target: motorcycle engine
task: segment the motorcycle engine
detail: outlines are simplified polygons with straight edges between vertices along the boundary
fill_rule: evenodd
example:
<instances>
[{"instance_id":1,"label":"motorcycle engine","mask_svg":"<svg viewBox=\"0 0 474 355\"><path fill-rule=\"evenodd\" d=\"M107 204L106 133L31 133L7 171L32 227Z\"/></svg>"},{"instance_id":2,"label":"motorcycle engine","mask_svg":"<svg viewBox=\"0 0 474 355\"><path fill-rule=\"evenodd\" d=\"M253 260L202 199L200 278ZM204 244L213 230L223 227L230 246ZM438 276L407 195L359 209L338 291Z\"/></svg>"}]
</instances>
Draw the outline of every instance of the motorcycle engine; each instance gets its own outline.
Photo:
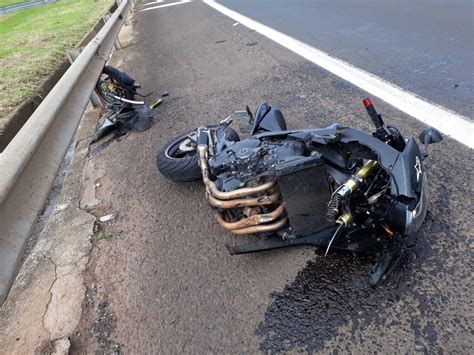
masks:
<instances>
[{"instance_id":1,"label":"motorcycle engine","mask_svg":"<svg viewBox=\"0 0 474 355\"><path fill-rule=\"evenodd\" d=\"M251 216L258 219L258 215L267 216L273 213L280 213L279 217L271 223L261 222L252 232L259 230L278 230L289 221L288 233L296 235L302 235L320 230L328 225L324 218L330 196L330 191L327 178L327 173L320 155L316 152L308 157L305 143L289 139L274 138L258 139L252 137L242 141L234 143L214 154L208 162L212 174L215 178L214 183L220 191L229 192L242 188L248 188L257 187L265 182L273 181L276 183L269 190L247 197L248 201L260 198L264 201L277 194L277 199L268 204L255 201L256 205L249 209L243 209L238 207L245 198L229 201L236 204L234 208L225 209L221 212L223 221L233 221L229 224L241 222L245 224ZM230 230L235 234L240 231ZM221 220L221 225L226 226ZM283 207L284 213L280 212Z\"/></svg>"},{"instance_id":2,"label":"motorcycle engine","mask_svg":"<svg viewBox=\"0 0 474 355\"><path fill-rule=\"evenodd\" d=\"M222 191L232 191L238 188L244 187L254 186L257 181L265 177L275 176L277 166L295 160L300 159L304 154L304 143L290 140L282 140L276 141L251 138L235 143L215 154L213 158L208 161L212 172L217 178L215 182L218 188Z\"/></svg>"}]
</instances>

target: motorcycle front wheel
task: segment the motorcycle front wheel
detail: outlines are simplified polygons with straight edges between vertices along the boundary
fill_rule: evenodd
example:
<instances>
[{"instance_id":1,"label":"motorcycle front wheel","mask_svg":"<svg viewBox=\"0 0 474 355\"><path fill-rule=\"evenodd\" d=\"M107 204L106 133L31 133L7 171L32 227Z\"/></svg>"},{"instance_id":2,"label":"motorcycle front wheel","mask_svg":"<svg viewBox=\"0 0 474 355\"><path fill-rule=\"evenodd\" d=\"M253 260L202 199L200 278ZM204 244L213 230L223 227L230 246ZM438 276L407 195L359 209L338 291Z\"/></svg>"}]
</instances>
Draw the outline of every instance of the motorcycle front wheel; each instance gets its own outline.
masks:
<instances>
[{"instance_id":1,"label":"motorcycle front wheel","mask_svg":"<svg viewBox=\"0 0 474 355\"><path fill-rule=\"evenodd\" d=\"M157 156L157 165L158 169L163 176L169 180L176 182L187 182L201 180L202 178L201 170L198 164L196 137L196 129L182 134L176 137L164 145L160 150ZM230 141L239 141L240 139L237 133L232 128L228 127L226 129L226 139Z\"/></svg>"}]
</instances>

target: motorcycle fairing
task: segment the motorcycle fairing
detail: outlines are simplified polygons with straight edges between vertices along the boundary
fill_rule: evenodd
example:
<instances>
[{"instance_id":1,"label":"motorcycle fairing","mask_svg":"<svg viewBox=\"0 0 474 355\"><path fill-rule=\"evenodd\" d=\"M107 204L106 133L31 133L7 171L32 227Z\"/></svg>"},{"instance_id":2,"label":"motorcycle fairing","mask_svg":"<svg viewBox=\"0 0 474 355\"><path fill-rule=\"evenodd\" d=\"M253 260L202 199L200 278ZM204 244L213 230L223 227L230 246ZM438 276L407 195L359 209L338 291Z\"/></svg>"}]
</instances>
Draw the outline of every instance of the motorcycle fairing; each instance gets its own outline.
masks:
<instances>
[{"instance_id":1,"label":"motorcycle fairing","mask_svg":"<svg viewBox=\"0 0 474 355\"><path fill-rule=\"evenodd\" d=\"M418 177L419 171L423 172L422 156L416 141L412 138L408 139L404 150L401 152L376 138L356 129L350 128L339 128L312 129L292 131L266 132L253 136L260 139L266 137L286 136L304 141L308 144L312 143L318 145L323 146L327 145L330 149L329 150L321 149L320 153L327 159L342 168L341 164L336 161L337 157L331 156L335 151L338 142L347 145L350 150L351 143L355 143L355 146L361 145L370 149L364 152L366 155L360 155L359 158L369 159L371 152L375 154L380 165L391 177L391 184L392 194L399 196L404 196L409 198L418 199L419 193L422 189L423 179ZM344 157L340 157L340 162L345 161Z\"/></svg>"},{"instance_id":2,"label":"motorcycle fairing","mask_svg":"<svg viewBox=\"0 0 474 355\"><path fill-rule=\"evenodd\" d=\"M260 131L265 131L269 132L276 131L286 131L287 127L286 122L282 113L280 109L271 107L266 103L261 103L257 109L253 126L251 131L251 135L253 135Z\"/></svg>"},{"instance_id":3,"label":"motorcycle fairing","mask_svg":"<svg viewBox=\"0 0 474 355\"><path fill-rule=\"evenodd\" d=\"M419 228L428 208L429 193L422 162L422 155L416 141L412 138L408 139L402 152L375 137L368 135L361 131L351 128L343 128L337 124L323 129L319 129L295 131L266 132L255 135L254 138L261 139L271 137L286 137L304 141L307 145L311 145L322 155L326 162L326 169L337 182L343 181L346 176L344 172L350 159L376 159L380 165L390 176L391 195L398 200L392 206L389 219L397 228L401 232L408 235L414 234Z\"/></svg>"}]
</instances>

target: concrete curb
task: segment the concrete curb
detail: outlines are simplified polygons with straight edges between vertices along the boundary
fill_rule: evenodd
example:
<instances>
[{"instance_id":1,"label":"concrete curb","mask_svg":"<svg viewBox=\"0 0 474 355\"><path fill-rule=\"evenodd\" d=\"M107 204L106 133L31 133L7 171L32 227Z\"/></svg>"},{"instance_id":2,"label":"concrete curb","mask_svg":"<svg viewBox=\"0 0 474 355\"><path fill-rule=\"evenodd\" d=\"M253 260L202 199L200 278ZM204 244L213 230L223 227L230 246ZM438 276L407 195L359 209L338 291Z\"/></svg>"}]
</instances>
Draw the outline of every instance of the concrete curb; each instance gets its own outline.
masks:
<instances>
[{"instance_id":1,"label":"concrete curb","mask_svg":"<svg viewBox=\"0 0 474 355\"><path fill-rule=\"evenodd\" d=\"M70 165L53 213L38 237L38 241L29 255L27 255L6 301L0 310L0 349L6 353L32 353L53 350L57 353L67 353L69 341L68 337L73 331L81 318L82 310L81 306L85 291L82 274L86 270L92 245L89 239L96 218L79 206L99 203L94 195L84 196L82 191L89 191L94 182L86 176L93 167L85 168L87 164L88 142L87 137L93 134L98 115L98 110L88 110L84 116L78 131L77 144L75 155ZM94 199L87 203L87 198Z\"/></svg>"}]
</instances>

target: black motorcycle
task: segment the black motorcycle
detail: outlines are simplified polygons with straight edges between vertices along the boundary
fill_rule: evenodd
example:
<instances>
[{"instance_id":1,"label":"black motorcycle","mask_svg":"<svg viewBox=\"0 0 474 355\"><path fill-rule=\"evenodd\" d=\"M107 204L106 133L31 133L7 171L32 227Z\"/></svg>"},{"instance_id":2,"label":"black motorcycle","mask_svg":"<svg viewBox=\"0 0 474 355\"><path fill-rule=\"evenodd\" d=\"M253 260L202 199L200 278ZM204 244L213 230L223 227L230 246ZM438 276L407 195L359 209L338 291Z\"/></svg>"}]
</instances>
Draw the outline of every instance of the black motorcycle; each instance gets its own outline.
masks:
<instances>
[{"instance_id":1,"label":"black motorcycle","mask_svg":"<svg viewBox=\"0 0 474 355\"><path fill-rule=\"evenodd\" d=\"M379 251L381 255L371 272L371 282L375 284L386 278L403 253L404 240L417 232L426 216L429 200L428 184L423 162L427 155L427 145L442 141L442 135L433 128L427 128L418 136L423 146L421 152L414 138L405 139L396 128L385 124L369 98L362 101L376 128L371 134L335 123L327 128L299 130L288 130L282 112L264 103L259 106L254 117L249 110L237 113L238 120L247 120L251 125L250 136L242 140L230 126L231 116L216 125L204 126L176 137L162 148L157 157L158 169L166 179L178 182L202 179L206 188L206 197L215 211L216 221L226 230L236 235L257 234L260 238L254 242L229 248L231 254L241 254L299 245L314 245L324 247L327 252L332 249L356 252Z\"/></svg>"}]
</instances>

